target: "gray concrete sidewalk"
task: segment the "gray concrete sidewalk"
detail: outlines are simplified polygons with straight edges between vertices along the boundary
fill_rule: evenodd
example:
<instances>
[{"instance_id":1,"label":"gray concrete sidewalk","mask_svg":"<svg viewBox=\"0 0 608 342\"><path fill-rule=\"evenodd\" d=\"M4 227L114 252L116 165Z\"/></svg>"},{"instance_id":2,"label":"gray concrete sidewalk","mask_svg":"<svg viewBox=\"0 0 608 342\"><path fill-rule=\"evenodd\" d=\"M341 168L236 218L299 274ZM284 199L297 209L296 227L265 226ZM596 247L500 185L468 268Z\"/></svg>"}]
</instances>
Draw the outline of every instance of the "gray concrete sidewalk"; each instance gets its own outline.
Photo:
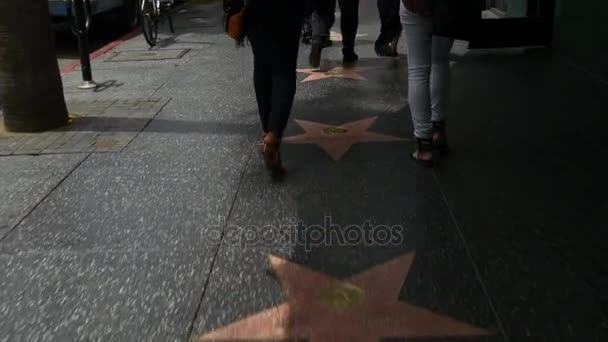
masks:
<instances>
[{"instance_id":1,"label":"gray concrete sidewalk","mask_svg":"<svg viewBox=\"0 0 608 342\"><path fill-rule=\"evenodd\" d=\"M242 75L249 74L247 62L231 64L231 70L222 67L224 55L247 56L246 51L234 51L218 27L222 18L219 4L189 5L176 15L176 37L162 36L160 47L149 51L142 36L138 36L92 62L94 79L102 85L94 91L77 90L81 77L79 68L63 77L67 104L74 123L68 128L40 134L3 134L0 138L0 186L3 196L0 206L0 326L0 341L186 341L218 246L208 237L221 217L228 217L244 167L252 152L256 118L249 113L251 97L243 98L240 103L224 97L218 85L236 78L235 87L243 87L247 81Z\"/></svg>"}]
</instances>

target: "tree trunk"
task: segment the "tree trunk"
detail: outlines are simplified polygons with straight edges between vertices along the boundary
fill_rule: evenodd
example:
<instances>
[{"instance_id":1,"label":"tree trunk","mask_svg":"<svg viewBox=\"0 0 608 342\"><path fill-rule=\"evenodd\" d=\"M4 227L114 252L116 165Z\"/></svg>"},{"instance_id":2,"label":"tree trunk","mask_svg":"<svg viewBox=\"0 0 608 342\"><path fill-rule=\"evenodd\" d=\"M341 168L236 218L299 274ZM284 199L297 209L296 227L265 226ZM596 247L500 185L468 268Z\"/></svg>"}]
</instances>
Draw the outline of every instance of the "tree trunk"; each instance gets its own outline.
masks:
<instances>
[{"instance_id":1,"label":"tree trunk","mask_svg":"<svg viewBox=\"0 0 608 342\"><path fill-rule=\"evenodd\" d=\"M0 106L3 111L4 122L6 130L18 132L30 132L41 131L55 128L68 124L68 117L60 74L53 41L53 35L47 0L0 0Z\"/></svg>"}]
</instances>

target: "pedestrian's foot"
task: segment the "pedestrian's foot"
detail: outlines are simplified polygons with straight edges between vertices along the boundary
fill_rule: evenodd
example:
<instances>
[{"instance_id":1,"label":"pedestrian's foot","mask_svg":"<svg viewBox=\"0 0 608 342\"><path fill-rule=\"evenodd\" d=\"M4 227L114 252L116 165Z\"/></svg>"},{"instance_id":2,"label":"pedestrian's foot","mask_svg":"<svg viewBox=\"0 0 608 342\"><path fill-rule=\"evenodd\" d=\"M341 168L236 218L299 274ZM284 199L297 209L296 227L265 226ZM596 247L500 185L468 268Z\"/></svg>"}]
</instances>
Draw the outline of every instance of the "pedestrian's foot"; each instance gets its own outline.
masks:
<instances>
[{"instance_id":1,"label":"pedestrian's foot","mask_svg":"<svg viewBox=\"0 0 608 342\"><path fill-rule=\"evenodd\" d=\"M271 177L276 179L282 177L285 172L284 166L283 168L280 152L280 140L274 137L274 136L271 132L264 137L263 154L266 167L270 173Z\"/></svg>"},{"instance_id":2,"label":"pedestrian's foot","mask_svg":"<svg viewBox=\"0 0 608 342\"><path fill-rule=\"evenodd\" d=\"M320 67L322 46L315 44L314 43L311 47L309 58L309 63L311 67L312 68L316 69Z\"/></svg>"},{"instance_id":3,"label":"pedestrian's foot","mask_svg":"<svg viewBox=\"0 0 608 342\"><path fill-rule=\"evenodd\" d=\"M431 167L434 165L433 148L433 143L432 139L422 139L416 138L416 147L414 151L411 155L411 158L416 161L420 165L426 167Z\"/></svg>"},{"instance_id":4,"label":"pedestrian's foot","mask_svg":"<svg viewBox=\"0 0 608 342\"><path fill-rule=\"evenodd\" d=\"M393 57L397 57L399 56L398 49L398 44L400 40L400 37L395 37L390 44L392 55Z\"/></svg>"},{"instance_id":5,"label":"pedestrian's foot","mask_svg":"<svg viewBox=\"0 0 608 342\"><path fill-rule=\"evenodd\" d=\"M450 151L448 146L446 129L445 125L445 121L433 121L433 135L432 139L433 145L436 151L437 151L441 154L449 154Z\"/></svg>"},{"instance_id":6,"label":"pedestrian's foot","mask_svg":"<svg viewBox=\"0 0 608 342\"><path fill-rule=\"evenodd\" d=\"M308 45L312 44L311 43L311 37L307 36L304 36L302 39L302 43Z\"/></svg>"},{"instance_id":7,"label":"pedestrian's foot","mask_svg":"<svg viewBox=\"0 0 608 342\"><path fill-rule=\"evenodd\" d=\"M343 64L347 65L349 64L353 64L357 62L359 58L357 54L355 53L353 49L343 49Z\"/></svg>"},{"instance_id":8,"label":"pedestrian's foot","mask_svg":"<svg viewBox=\"0 0 608 342\"><path fill-rule=\"evenodd\" d=\"M263 153L264 147L264 141L268 133L266 130L264 130L261 135L261 138L257 145L260 152L261 153Z\"/></svg>"},{"instance_id":9,"label":"pedestrian's foot","mask_svg":"<svg viewBox=\"0 0 608 342\"><path fill-rule=\"evenodd\" d=\"M334 44L333 43L329 38L326 38L322 44L322 48L325 48L330 47Z\"/></svg>"},{"instance_id":10,"label":"pedestrian's foot","mask_svg":"<svg viewBox=\"0 0 608 342\"><path fill-rule=\"evenodd\" d=\"M382 57L386 57L393 56L393 50L389 43L378 43L378 41L375 45L375 51L378 56Z\"/></svg>"}]
</instances>

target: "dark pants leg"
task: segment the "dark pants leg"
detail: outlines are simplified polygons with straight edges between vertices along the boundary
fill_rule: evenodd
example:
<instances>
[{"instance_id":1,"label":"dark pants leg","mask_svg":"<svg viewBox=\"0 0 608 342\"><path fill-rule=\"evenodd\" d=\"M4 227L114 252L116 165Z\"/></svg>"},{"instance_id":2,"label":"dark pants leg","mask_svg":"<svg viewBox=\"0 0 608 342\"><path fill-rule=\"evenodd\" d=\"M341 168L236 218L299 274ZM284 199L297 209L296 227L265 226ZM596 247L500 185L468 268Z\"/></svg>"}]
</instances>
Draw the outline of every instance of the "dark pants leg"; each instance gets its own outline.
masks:
<instances>
[{"instance_id":1,"label":"dark pants leg","mask_svg":"<svg viewBox=\"0 0 608 342\"><path fill-rule=\"evenodd\" d=\"M327 26L327 34L329 37L330 31L330 29L334 26L335 22L335 14L337 2L337 0L329 0L330 3L328 9L328 21L329 19Z\"/></svg>"},{"instance_id":2,"label":"dark pants leg","mask_svg":"<svg viewBox=\"0 0 608 342\"><path fill-rule=\"evenodd\" d=\"M272 111L269 122L269 129L275 137L281 139L284 131L289 119L296 91L296 84L297 80L296 73L296 66L291 67L291 63L286 64L273 67L272 80Z\"/></svg>"},{"instance_id":3,"label":"dark pants leg","mask_svg":"<svg viewBox=\"0 0 608 342\"><path fill-rule=\"evenodd\" d=\"M341 13L341 30L343 38L343 48L349 50L354 49L355 45L355 41L358 28L359 18L359 0L339 0L339 4Z\"/></svg>"},{"instance_id":4,"label":"dark pants leg","mask_svg":"<svg viewBox=\"0 0 608 342\"><path fill-rule=\"evenodd\" d=\"M265 59L259 56L254 56L254 85L259 114L262 126L264 132L269 132L269 122L272 106L272 69Z\"/></svg>"},{"instance_id":5,"label":"dark pants leg","mask_svg":"<svg viewBox=\"0 0 608 342\"><path fill-rule=\"evenodd\" d=\"M381 24L381 32L379 38L378 36L377 44L387 44L393 41L392 40L401 36L402 28L399 15L400 7L400 0L379 0L377 1Z\"/></svg>"},{"instance_id":6,"label":"dark pants leg","mask_svg":"<svg viewBox=\"0 0 608 342\"><path fill-rule=\"evenodd\" d=\"M287 124L291 111L296 89L296 71L300 34L300 30L270 35L251 34L250 39L254 56L254 83L261 123L265 131L272 132L274 136L280 139Z\"/></svg>"},{"instance_id":7,"label":"dark pants leg","mask_svg":"<svg viewBox=\"0 0 608 342\"><path fill-rule=\"evenodd\" d=\"M302 38L306 40L311 40L312 38L312 0L307 0L306 2L306 6L304 14L303 28L302 33Z\"/></svg>"},{"instance_id":8,"label":"dark pants leg","mask_svg":"<svg viewBox=\"0 0 608 342\"><path fill-rule=\"evenodd\" d=\"M332 26L335 19L335 12L336 0L312 0L312 28L313 36L312 41L313 45L321 45L325 40L329 39L329 31Z\"/></svg>"},{"instance_id":9,"label":"dark pants leg","mask_svg":"<svg viewBox=\"0 0 608 342\"><path fill-rule=\"evenodd\" d=\"M304 39L312 40L312 14L305 17L303 25L303 32L302 34Z\"/></svg>"}]
</instances>

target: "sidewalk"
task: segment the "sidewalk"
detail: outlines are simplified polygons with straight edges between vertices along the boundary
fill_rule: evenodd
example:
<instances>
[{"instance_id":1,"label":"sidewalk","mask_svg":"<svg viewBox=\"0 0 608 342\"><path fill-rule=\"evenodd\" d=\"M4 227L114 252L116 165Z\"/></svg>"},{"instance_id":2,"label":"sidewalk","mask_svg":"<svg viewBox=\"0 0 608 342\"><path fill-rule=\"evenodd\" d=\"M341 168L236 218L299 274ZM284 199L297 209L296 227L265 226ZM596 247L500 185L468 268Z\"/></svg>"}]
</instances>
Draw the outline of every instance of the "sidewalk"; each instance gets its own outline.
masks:
<instances>
[{"instance_id":1,"label":"sidewalk","mask_svg":"<svg viewBox=\"0 0 608 342\"><path fill-rule=\"evenodd\" d=\"M149 50L140 35L93 61L94 79L104 85L96 92L78 90L79 69L63 76L68 104L75 121L71 129L37 135L0 135L0 266L0 341L171 341L240 340L378 341L386 336L409 341L605 341L608 337L608 272L606 247L608 146L604 138L608 121L603 104L608 88L545 50L466 51L459 45L455 50L450 137L454 154L433 171L421 169L409 160L412 127L407 102L406 59L377 59L372 49L379 27L373 12L364 11L357 48L362 60L355 72L318 74L301 70L297 96L283 154L289 175L284 183L271 183L255 146L260 135L251 78L252 58L249 49L237 49L222 31L220 4L191 3L176 15L176 37L165 39L158 49ZM339 66L340 43L326 52L326 71ZM305 69L307 47L301 47L300 66Z\"/></svg>"}]
</instances>

